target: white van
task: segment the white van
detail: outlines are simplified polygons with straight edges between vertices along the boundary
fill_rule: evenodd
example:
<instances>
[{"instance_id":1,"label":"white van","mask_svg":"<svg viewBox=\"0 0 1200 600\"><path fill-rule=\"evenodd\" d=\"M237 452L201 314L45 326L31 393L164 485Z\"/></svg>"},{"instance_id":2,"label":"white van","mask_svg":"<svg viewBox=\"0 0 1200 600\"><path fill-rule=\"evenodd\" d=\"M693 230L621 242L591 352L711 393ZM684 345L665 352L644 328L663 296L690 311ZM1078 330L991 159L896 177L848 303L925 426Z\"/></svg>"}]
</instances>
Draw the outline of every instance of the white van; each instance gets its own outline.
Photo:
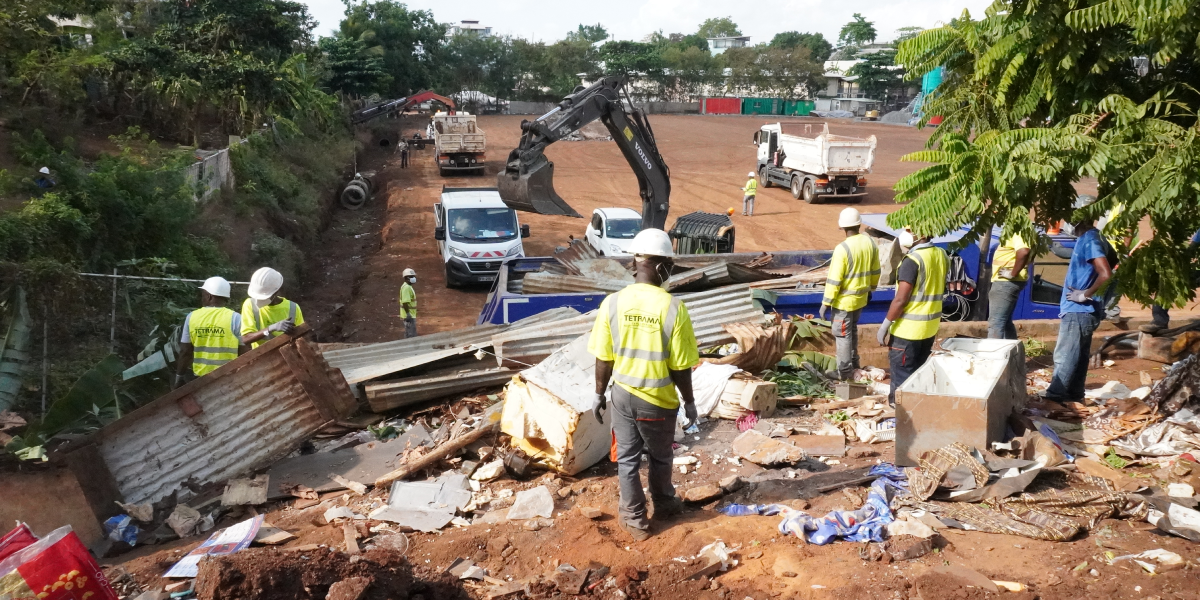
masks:
<instances>
[{"instance_id":1,"label":"white van","mask_svg":"<svg viewBox=\"0 0 1200 600\"><path fill-rule=\"evenodd\" d=\"M522 239L529 236L529 225L519 225L516 212L503 203L496 188L457 188L443 187L440 202L434 205L435 219L435 236L445 263L445 277L448 288L470 284L491 283L495 280L505 258L524 256Z\"/></svg>"},{"instance_id":2,"label":"white van","mask_svg":"<svg viewBox=\"0 0 1200 600\"><path fill-rule=\"evenodd\" d=\"M593 211L592 217L585 231L585 240L603 256L625 256L629 254L627 250L633 239L641 229L642 217L638 212L628 208L598 208Z\"/></svg>"}]
</instances>

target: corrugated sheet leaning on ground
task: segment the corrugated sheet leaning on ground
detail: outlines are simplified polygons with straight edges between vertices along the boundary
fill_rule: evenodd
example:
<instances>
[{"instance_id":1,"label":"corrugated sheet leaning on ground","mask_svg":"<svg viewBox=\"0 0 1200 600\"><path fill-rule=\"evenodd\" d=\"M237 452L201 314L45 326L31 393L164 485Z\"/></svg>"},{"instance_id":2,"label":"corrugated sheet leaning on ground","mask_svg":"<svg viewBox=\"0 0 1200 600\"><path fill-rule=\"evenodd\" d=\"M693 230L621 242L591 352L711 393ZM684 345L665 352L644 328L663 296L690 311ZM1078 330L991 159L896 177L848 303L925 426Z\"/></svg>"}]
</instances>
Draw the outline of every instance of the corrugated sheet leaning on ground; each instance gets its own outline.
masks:
<instances>
[{"instance_id":1,"label":"corrugated sheet leaning on ground","mask_svg":"<svg viewBox=\"0 0 1200 600\"><path fill-rule=\"evenodd\" d=\"M184 481L213 482L243 475L289 452L329 420L308 391L280 350L306 340L289 340L282 336L250 352L212 375L200 379L137 410L102 429L94 440L125 501L134 503L158 501L181 488ZM336 392L353 407L353 399L344 383L336 382ZM318 377L325 374L324 365L312 365L304 358L310 376Z\"/></svg>"},{"instance_id":2,"label":"corrugated sheet leaning on ground","mask_svg":"<svg viewBox=\"0 0 1200 600\"><path fill-rule=\"evenodd\" d=\"M387 381L365 386L366 395L372 411L377 413L453 394L484 387L503 385L518 371L506 368L493 368L488 370L462 371L439 376L411 378L393 382Z\"/></svg>"},{"instance_id":3,"label":"corrugated sheet leaning on ground","mask_svg":"<svg viewBox=\"0 0 1200 600\"><path fill-rule=\"evenodd\" d=\"M577 316L578 312L571 308L563 307L547 311L507 325L485 324L408 339L386 342L327 352L324 356L330 366L340 369L351 384L379 377L446 357L467 352L478 344L489 345L492 337L498 334L527 327L532 327Z\"/></svg>"},{"instance_id":4,"label":"corrugated sheet leaning on ground","mask_svg":"<svg viewBox=\"0 0 1200 600\"><path fill-rule=\"evenodd\" d=\"M747 284L723 287L703 292L678 295L687 307L700 348L705 348L729 343L735 341L733 336L724 330L725 323L748 323L765 324L769 317L754 304ZM511 331L498 334L491 339L498 360L506 359L530 363L542 359L591 329L595 316L594 311L576 318L563 320L534 329L523 331Z\"/></svg>"}]
</instances>

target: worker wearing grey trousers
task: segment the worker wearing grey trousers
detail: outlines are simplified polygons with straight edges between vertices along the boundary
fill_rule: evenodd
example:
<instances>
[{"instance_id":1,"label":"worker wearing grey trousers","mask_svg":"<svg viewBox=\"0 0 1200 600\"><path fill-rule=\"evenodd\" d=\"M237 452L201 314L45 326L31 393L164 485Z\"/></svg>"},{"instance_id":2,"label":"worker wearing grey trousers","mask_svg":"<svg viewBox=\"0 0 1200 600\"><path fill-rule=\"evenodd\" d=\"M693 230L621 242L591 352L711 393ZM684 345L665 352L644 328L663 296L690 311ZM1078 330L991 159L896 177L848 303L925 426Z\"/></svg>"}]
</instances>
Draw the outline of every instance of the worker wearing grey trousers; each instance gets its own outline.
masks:
<instances>
[{"instance_id":1,"label":"worker wearing grey trousers","mask_svg":"<svg viewBox=\"0 0 1200 600\"><path fill-rule=\"evenodd\" d=\"M835 338L835 351L838 379L843 380L850 380L855 369L861 368L860 359L858 351L858 322L862 309L847 311L833 308L832 315L831 328Z\"/></svg>"},{"instance_id":2,"label":"worker wearing grey trousers","mask_svg":"<svg viewBox=\"0 0 1200 600\"><path fill-rule=\"evenodd\" d=\"M619 385L611 386L614 433L617 441L617 463L620 486L620 500L619 511L622 521L640 530L648 529L650 524L646 514L646 497L638 475L643 453L647 454L648 464L647 486L656 508L672 503L676 496L672 482L673 442L678 409L667 409L656 406L637 397Z\"/></svg>"}]
</instances>

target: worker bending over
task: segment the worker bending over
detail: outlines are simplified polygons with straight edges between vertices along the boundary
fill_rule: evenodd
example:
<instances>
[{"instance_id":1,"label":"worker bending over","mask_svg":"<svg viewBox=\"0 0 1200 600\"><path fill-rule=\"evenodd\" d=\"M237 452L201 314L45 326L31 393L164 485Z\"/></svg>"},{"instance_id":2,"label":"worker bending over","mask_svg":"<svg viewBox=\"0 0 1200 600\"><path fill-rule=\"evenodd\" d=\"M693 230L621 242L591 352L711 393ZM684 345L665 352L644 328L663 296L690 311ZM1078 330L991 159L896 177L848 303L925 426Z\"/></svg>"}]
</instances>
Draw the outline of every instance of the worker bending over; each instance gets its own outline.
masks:
<instances>
[{"instance_id":1,"label":"worker bending over","mask_svg":"<svg viewBox=\"0 0 1200 600\"><path fill-rule=\"evenodd\" d=\"M742 189L744 193L743 200L743 211L742 216L753 216L755 199L758 185L754 172L748 172L749 179Z\"/></svg>"},{"instance_id":2,"label":"worker bending over","mask_svg":"<svg viewBox=\"0 0 1200 600\"><path fill-rule=\"evenodd\" d=\"M877 334L877 340L881 346L888 346L891 381L888 402L894 406L896 391L930 356L940 323L949 260L945 252L932 244L929 237L925 236L916 240L898 268L895 297ZM911 236L905 232L901 236Z\"/></svg>"},{"instance_id":3,"label":"worker bending over","mask_svg":"<svg viewBox=\"0 0 1200 600\"><path fill-rule=\"evenodd\" d=\"M613 422L620 487L619 519L622 527L638 542L650 537L645 495L639 473L642 453L649 457L648 485L657 518L678 513L683 508L672 484L672 446L681 394L689 426L698 418L692 390L691 368L699 362L698 346L686 306L661 287L670 275L673 264L673 251L667 234L659 229L643 229L632 241L629 252L635 255L636 282L602 301L587 347L596 358L595 373L596 404L593 415L602 423L606 402L605 393L611 379L616 382L611 391Z\"/></svg>"},{"instance_id":4,"label":"worker bending over","mask_svg":"<svg viewBox=\"0 0 1200 600\"><path fill-rule=\"evenodd\" d=\"M1001 246L995 251L993 259L993 272L989 294L988 338L1012 340L1019 339L1012 316L1020 295L1027 282L1027 267L1031 253L1031 249L1018 232L1002 240Z\"/></svg>"},{"instance_id":5,"label":"worker bending over","mask_svg":"<svg viewBox=\"0 0 1200 600\"><path fill-rule=\"evenodd\" d=\"M241 344L238 334L241 330L241 315L226 307L230 294L230 284L222 277L211 277L200 287L202 308L193 311L185 319L181 332L180 351L173 388L179 387L187 380L205 375L233 360L239 355ZM188 376L187 371L190 366L192 376Z\"/></svg>"},{"instance_id":6,"label":"worker bending over","mask_svg":"<svg viewBox=\"0 0 1200 600\"><path fill-rule=\"evenodd\" d=\"M297 326L305 323L299 305L277 294L283 283L283 276L277 271L267 266L257 270L252 276L248 291L248 297L243 303L241 310L241 341L254 349L266 341L281 334L291 334Z\"/></svg>"},{"instance_id":7,"label":"worker bending over","mask_svg":"<svg viewBox=\"0 0 1200 600\"><path fill-rule=\"evenodd\" d=\"M830 262L821 309L821 317L830 321L835 339L837 371L825 375L842 380L849 379L854 369L860 369L857 327L862 308L868 303L871 292L877 287L881 271L878 250L872 239L861 232L861 218L858 210L848 206L839 216L838 225L845 233L846 239L835 248Z\"/></svg>"},{"instance_id":8,"label":"worker bending over","mask_svg":"<svg viewBox=\"0 0 1200 600\"><path fill-rule=\"evenodd\" d=\"M413 286L416 282L416 275L414 270L410 268L405 268L402 274L403 280L399 294L399 313L404 322L405 328L405 339L417 337L416 319L417 315L417 300Z\"/></svg>"},{"instance_id":9,"label":"worker bending over","mask_svg":"<svg viewBox=\"0 0 1200 600\"><path fill-rule=\"evenodd\" d=\"M1061 319L1056 346L1053 353L1054 365L1053 376L1045 397L1057 401L1079 401L1083 399L1093 333L1104 316L1104 303L1094 295L1111 278L1112 272L1107 256L1107 246L1091 219L1082 218L1075 225L1076 242L1072 252L1060 300ZM1090 202L1076 204L1076 209L1085 208Z\"/></svg>"}]
</instances>

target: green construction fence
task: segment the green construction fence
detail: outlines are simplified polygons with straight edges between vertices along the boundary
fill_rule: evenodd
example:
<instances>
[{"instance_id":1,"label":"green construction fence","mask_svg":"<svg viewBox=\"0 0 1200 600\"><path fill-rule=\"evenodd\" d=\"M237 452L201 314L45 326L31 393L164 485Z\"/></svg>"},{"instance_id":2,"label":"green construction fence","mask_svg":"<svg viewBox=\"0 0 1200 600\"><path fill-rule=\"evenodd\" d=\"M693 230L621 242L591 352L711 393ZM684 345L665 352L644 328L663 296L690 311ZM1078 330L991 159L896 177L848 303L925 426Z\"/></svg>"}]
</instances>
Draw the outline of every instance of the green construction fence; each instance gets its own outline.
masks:
<instances>
[{"instance_id":1,"label":"green construction fence","mask_svg":"<svg viewBox=\"0 0 1200 600\"><path fill-rule=\"evenodd\" d=\"M778 115L807 116L815 107L815 102L811 100L787 100L776 98L748 98L742 98L741 115Z\"/></svg>"}]
</instances>

